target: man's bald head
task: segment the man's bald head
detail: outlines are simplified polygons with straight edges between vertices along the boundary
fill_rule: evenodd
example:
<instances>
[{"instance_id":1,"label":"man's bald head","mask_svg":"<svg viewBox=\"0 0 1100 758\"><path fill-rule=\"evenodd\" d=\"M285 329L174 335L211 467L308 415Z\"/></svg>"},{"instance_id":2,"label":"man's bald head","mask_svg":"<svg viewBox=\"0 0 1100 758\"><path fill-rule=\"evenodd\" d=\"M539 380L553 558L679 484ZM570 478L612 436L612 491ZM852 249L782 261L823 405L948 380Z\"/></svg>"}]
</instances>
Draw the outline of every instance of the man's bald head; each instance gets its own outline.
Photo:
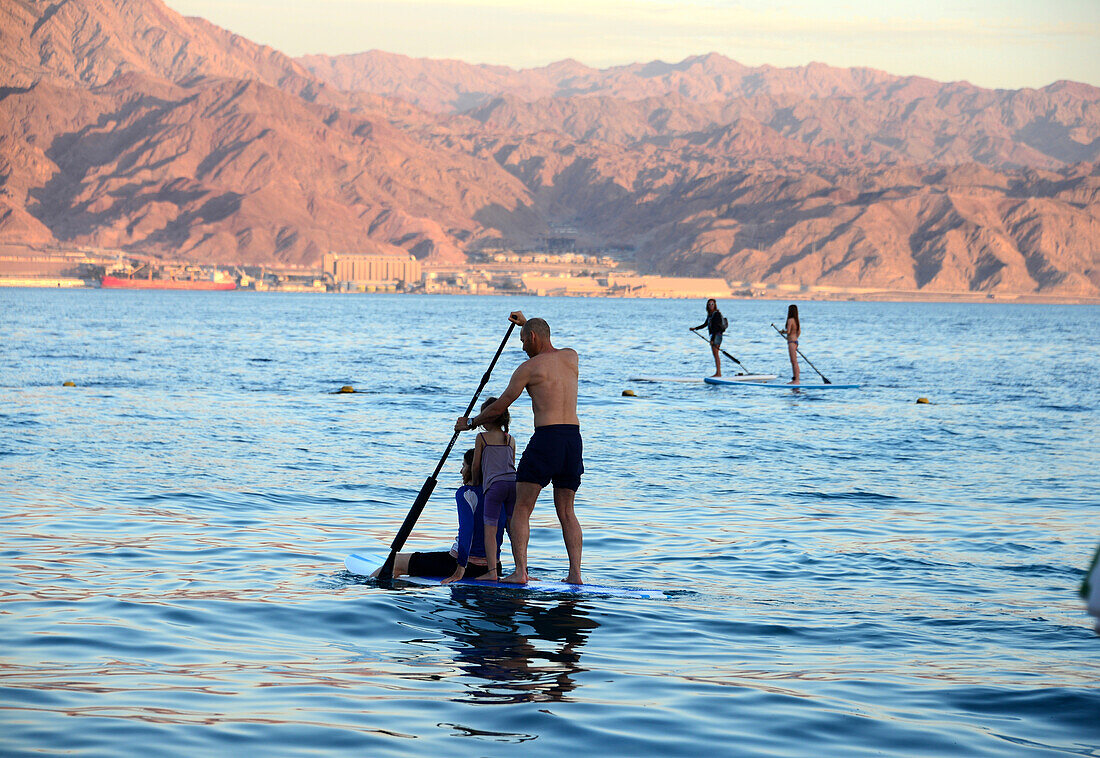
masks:
<instances>
[{"instance_id":1,"label":"man's bald head","mask_svg":"<svg viewBox=\"0 0 1100 758\"><path fill-rule=\"evenodd\" d=\"M535 335L545 340L549 340L551 334L549 325L544 319L538 318L532 318L527 320L521 330L521 337L529 335Z\"/></svg>"}]
</instances>

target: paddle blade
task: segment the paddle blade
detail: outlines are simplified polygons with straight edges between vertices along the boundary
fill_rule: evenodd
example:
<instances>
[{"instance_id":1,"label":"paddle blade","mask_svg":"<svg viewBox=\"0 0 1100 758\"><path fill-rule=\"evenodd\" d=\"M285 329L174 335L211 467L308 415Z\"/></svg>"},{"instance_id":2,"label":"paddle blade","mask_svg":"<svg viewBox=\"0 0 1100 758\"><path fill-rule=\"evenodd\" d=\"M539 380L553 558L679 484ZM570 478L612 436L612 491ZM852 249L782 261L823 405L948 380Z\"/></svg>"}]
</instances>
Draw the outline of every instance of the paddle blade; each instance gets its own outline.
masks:
<instances>
[{"instance_id":1,"label":"paddle blade","mask_svg":"<svg viewBox=\"0 0 1100 758\"><path fill-rule=\"evenodd\" d=\"M391 580L397 551L391 550L388 556L380 570L377 578L382 581L387 581Z\"/></svg>"}]
</instances>

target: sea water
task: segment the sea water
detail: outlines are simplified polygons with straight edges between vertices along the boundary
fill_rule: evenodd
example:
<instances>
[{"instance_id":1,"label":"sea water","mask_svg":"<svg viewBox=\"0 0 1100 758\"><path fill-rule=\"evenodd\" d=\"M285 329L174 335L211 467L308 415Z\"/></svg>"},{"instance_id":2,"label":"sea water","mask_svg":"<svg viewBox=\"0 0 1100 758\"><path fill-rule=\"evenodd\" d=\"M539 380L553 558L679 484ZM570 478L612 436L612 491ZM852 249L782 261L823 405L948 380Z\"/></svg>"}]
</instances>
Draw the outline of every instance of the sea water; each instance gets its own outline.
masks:
<instances>
[{"instance_id":1,"label":"sea water","mask_svg":"<svg viewBox=\"0 0 1100 758\"><path fill-rule=\"evenodd\" d=\"M0 622L3 634L0 754L167 755L559 756L567 754L804 756L808 755L975 756L1100 755L1100 641L1075 592L1100 534L1098 392L1100 308L1086 306L802 302L802 351L832 382L861 382L861 390L817 393L630 382L636 374L701 376L714 370L709 348L686 329L704 320L703 301L46 290L0 290ZM443 450L504 333L513 308L548 319L556 345L578 349L586 472L577 499L588 581L667 590L668 599L583 598L463 588L384 588L343 571L344 555L392 538ZM786 302L723 301L730 328L723 346L750 370L790 376L785 345L768 324L783 325ZM455 533L454 499L464 434L409 542L409 549L446 549ZM563 577L567 565L551 499L545 494L534 510L531 569L540 578ZM485 392L498 395L524 356L514 333ZM525 396L513 406L513 430L522 449L532 429Z\"/></svg>"}]
</instances>

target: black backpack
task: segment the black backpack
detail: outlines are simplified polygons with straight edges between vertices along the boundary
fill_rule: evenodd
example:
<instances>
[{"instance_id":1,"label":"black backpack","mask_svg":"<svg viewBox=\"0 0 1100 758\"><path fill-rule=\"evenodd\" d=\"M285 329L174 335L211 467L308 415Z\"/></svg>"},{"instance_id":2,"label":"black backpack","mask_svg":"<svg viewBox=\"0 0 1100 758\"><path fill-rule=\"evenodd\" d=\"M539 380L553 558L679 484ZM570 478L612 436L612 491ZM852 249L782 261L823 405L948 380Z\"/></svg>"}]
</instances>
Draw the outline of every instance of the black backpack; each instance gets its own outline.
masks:
<instances>
[{"instance_id":1,"label":"black backpack","mask_svg":"<svg viewBox=\"0 0 1100 758\"><path fill-rule=\"evenodd\" d=\"M728 328L728 322L727 318L722 315L720 311L716 310L715 314L720 320L720 332L724 333Z\"/></svg>"}]
</instances>

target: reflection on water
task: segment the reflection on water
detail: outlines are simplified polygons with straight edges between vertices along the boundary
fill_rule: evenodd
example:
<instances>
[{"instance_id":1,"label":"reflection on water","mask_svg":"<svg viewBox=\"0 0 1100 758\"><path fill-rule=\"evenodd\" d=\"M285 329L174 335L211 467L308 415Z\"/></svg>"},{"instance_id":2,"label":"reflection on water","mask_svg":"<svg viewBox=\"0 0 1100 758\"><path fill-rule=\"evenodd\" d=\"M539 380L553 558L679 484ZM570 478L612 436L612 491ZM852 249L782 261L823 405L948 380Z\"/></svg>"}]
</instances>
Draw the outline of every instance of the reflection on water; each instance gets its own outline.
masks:
<instances>
[{"instance_id":1,"label":"reflection on water","mask_svg":"<svg viewBox=\"0 0 1100 758\"><path fill-rule=\"evenodd\" d=\"M577 686L575 677L585 670L579 666L581 649L589 636L599 625L584 609L583 602L574 597L557 600L533 599L512 591L497 591L458 586L450 589L457 606L440 607L432 615L440 631L450 636L455 663L468 675L467 692L459 701L487 704L563 701Z\"/></svg>"}]
</instances>

